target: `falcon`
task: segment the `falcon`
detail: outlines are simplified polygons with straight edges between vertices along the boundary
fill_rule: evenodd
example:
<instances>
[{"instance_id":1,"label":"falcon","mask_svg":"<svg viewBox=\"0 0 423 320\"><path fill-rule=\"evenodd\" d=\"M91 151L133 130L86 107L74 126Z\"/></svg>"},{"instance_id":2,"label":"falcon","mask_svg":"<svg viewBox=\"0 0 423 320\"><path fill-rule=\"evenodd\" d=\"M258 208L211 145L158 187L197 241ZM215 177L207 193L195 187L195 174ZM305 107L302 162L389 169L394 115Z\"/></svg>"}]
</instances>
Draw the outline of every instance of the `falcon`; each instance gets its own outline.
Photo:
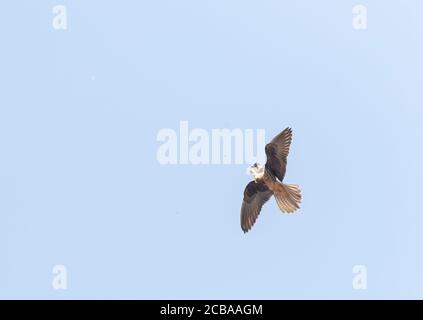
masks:
<instances>
[{"instance_id":1,"label":"falcon","mask_svg":"<svg viewBox=\"0 0 423 320\"><path fill-rule=\"evenodd\" d=\"M285 176L287 164L287 159L292 139L292 129L288 127L271 140L265 147L265 151L267 158L265 166L256 163L248 168L248 173L252 175L255 180L248 183L244 191L244 195L241 210L241 229L246 233L252 228L264 204L274 195L277 204L280 210L285 213L292 213L300 208L301 198L301 191L298 185L286 184L282 182Z\"/></svg>"}]
</instances>

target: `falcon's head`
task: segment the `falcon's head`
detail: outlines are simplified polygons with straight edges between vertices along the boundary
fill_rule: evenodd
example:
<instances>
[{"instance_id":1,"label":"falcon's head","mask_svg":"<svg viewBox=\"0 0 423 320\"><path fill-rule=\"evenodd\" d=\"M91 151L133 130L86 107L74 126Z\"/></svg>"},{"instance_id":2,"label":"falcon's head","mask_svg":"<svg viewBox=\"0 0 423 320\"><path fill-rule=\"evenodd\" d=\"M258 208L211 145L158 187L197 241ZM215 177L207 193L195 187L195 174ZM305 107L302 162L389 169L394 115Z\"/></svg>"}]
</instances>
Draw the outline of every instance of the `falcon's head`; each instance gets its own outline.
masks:
<instances>
[{"instance_id":1,"label":"falcon's head","mask_svg":"<svg viewBox=\"0 0 423 320\"><path fill-rule=\"evenodd\" d=\"M252 164L247 170L247 174L249 174L253 176L255 181L257 182L257 180L263 177L264 173L264 166L261 165L257 163Z\"/></svg>"}]
</instances>

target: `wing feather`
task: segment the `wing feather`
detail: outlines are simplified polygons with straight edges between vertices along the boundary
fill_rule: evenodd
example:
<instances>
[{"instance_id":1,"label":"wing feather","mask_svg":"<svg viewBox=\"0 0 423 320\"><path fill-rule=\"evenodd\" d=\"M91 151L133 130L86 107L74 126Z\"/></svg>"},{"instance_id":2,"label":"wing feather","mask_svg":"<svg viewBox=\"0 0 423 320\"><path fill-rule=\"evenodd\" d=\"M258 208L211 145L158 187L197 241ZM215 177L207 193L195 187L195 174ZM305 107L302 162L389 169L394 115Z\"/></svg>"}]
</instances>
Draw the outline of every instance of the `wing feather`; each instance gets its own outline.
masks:
<instances>
[{"instance_id":1,"label":"wing feather","mask_svg":"<svg viewBox=\"0 0 423 320\"><path fill-rule=\"evenodd\" d=\"M264 204L269 200L273 193L273 192L268 189L264 182L259 182L251 181L246 187L244 191L244 196L242 205L241 210L241 227L244 233L250 230L254 224Z\"/></svg>"},{"instance_id":2,"label":"wing feather","mask_svg":"<svg viewBox=\"0 0 423 320\"><path fill-rule=\"evenodd\" d=\"M286 171L287 159L292 139L292 129L288 127L276 136L271 142L267 144L265 148L267 159L266 165L266 169L270 171L282 182Z\"/></svg>"}]
</instances>

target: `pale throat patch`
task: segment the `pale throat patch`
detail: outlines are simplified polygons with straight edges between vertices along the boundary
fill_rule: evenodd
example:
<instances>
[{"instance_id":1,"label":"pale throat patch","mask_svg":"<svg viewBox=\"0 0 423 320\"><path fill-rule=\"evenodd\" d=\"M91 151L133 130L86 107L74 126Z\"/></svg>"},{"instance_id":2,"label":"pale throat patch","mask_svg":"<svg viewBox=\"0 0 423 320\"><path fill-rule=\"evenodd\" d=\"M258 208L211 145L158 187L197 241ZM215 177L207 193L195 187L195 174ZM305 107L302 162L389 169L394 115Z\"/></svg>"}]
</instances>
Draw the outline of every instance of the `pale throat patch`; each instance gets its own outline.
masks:
<instances>
[{"instance_id":1,"label":"pale throat patch","mask_svg":"<svg viewBox=\"0 0 423 320\"><path fill-rule=\"evenodd\" d=\"M264 166L260 165L256 166L258 167L249 167L248 172L253 176L255 180L260 179L264 176L264 172L265 170Z\"/></svg>"}]
</instances>

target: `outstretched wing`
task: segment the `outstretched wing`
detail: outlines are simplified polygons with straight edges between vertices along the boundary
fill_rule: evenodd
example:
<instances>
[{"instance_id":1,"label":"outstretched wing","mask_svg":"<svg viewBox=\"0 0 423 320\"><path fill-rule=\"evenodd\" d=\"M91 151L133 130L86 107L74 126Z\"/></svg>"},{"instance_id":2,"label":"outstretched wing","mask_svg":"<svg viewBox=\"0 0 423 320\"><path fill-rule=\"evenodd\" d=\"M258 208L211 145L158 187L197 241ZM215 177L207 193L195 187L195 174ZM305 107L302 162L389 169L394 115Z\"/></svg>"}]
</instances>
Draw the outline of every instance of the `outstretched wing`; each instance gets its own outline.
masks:
<instances>
[{"instance_id":1,"label":"outstretched wing","mask_svg":"<svg viewBox=\"0 0 423 320\"><path fill-rule=\"evenodd\" d=\"M285 175L287 162L287 158L289 151L290 146L292 139L292 132L291 128L286 128L274 138L271 142L266 145L265 150L267 158L266 169L271 171L281 182Z\"/></svg>"},{"instance_id":2,"label":"outstretched wing","mask_svg":"<svg viewBox=\"0 0 423 320\"><path fill-rule=\"evenodd\" d=\"M244 196L242 205L241 210L241 227L244 233L250 230L254 224L260 212L262 207L269 199L272 196L273 192L269 190L267 186L262 182L257 182L251 181L246 187L244 191Z\"/></svg>"}]
</instances>

